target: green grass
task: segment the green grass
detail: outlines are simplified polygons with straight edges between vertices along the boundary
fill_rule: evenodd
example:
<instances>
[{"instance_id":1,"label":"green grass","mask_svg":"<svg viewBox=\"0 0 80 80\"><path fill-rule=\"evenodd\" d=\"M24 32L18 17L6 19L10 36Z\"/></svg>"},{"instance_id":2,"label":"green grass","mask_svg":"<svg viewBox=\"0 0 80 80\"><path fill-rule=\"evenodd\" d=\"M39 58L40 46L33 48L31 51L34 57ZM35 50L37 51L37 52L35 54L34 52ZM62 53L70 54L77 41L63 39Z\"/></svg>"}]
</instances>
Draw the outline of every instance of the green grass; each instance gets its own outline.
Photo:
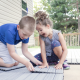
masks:
<instances>
[{"instance_id":1,"label":"green grass","mask_svg":"<svg viewBox=\"0 0 80 80\"><path fill-rule=\"evenodd\" d=\"M40 48L40 46L29 46L31 47L27 47L30 48Z\"/></svg>"},{"instance_id":2,"label":"green grass","mask_svg":"<svg viewBox=\"0 0 80 80\"><path fill-rule=\"evenodd\" d=\"M68 49L80 49L80 46L67 46Z\"/></svg>"},{"instance_id":3,"label":"green grass","mask_svg":"<svg viewBox=\"0 0 80 80\"><path fill-rule=\"evenodd\" d=\"M67 49L80 49L80 46L67 46ZM40 46L29 46L31 47L27 47L30 48L40 48Z\"/></svg>"}]
</instances>

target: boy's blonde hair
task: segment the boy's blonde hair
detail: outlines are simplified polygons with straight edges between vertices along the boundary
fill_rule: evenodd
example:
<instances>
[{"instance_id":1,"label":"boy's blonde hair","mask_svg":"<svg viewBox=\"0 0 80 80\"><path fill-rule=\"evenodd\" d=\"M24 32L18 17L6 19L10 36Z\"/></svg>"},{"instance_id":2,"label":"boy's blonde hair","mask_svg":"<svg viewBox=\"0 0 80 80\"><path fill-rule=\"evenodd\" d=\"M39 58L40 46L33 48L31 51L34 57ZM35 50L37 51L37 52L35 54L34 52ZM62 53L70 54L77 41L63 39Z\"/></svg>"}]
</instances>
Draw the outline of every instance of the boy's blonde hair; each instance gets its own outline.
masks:
<instances>
[{"instance_id":1,"label":"boy's blonde hair","mask_svg":"<svg viewBox=\"0 0 80 80\"><path fill-rule=\"evenodd\" d=\"M22 28L27 27L28 30L32 32L34 31L35 27L35 19L32 17L28 16L24 16L24 18L23 16L19 23L20 29L24 29Z\"/></svg>"},{"instance_id":2,"label":"boy's blonde hair","mask_svg":"<svg viewBox=\"0 0 80 80\"><path fill-rule=\"evenodd\" d=\"M36 19L36 24L45 25L46 27L48 23L51 27L53 26L52 22L49 18L49 17L46 13L42 11L37 11L39 12L35 13L35 15L34 15Z\"/></svg>"}]
</instances>

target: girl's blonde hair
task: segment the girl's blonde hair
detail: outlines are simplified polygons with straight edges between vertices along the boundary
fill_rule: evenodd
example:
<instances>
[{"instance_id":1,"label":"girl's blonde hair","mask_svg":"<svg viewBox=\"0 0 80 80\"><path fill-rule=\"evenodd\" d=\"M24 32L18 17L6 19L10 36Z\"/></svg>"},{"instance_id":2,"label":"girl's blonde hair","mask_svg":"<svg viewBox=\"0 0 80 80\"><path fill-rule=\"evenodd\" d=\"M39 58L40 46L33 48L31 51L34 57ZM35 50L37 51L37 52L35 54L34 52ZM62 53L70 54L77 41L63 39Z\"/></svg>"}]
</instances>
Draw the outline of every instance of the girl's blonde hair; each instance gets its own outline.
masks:
<instances>
[{"instance_id":1,"label":"girl's blonde hair","mask_svg":"<svg viewBox=\"0 0 80 80\"><path fill-rule=\"evenodd\" d=\"M20 28L23 29L24 27L28 27L26 28L30 31L34 31L36 23L35 25L35 19L32 17L28 16L24 16L24 18L23 16L19 23Z\"/></svg>"},{"instance_id":2,"label":"girl's blonde hair","mask_svg":"<svg viewBox=\"0 0 80 80\"><path fill-rule=\"evenodd\" d=\"M37 11L39 12L35 13L35 15L34 15L36 19L36 24L45 25L46 27L48 23L51 27L53 26L52 22L49 18L49 17L46 13L42 11Z\"/></svg>"}]
</instances>

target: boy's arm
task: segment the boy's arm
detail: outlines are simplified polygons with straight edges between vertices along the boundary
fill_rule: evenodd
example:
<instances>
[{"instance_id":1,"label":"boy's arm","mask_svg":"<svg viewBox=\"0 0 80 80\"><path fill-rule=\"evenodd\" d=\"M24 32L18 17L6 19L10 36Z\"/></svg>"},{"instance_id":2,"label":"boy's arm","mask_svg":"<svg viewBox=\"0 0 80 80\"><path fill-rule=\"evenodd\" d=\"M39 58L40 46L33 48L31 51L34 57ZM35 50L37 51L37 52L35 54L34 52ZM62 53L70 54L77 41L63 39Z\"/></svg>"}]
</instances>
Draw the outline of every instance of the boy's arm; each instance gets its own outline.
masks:
<instances>
[{"instance_id":1,"label":"boy's arm","mask_svg":"<svg viewBox=\"0 0 80 80\"><path fill-rule=\"evenodd\" d=\"M11 45L7 43L7 46L10 56L17 61L23 64L27 67L29 71L33 71L34 69L31 63L28 61L22 58L17 54L16 54L14 45Z\"/></svg>"},{"instance_id":2,"label":"boy's arm","mask_svg":"<svg viewBox=\"0 0 80 80\"><path fill-rule=\"evenodd\" d=\"M41 65L43 63L39 61L33 56L32 55L28 50L28 44L26 43L27 44L23 43L22 44L22 52L25 57L26 57L30 60L37 65Z\"/></svg>"},{"instance_id":3,"label":"boy's arm","mask_svg":"<svg viewBox=\"0 0 80 80\"><path fill-rule=\"evenodd\" d=\"M40 68L48 67L48 64L46 59L46 55L45 44L44 42L40 37L39 35L40 46L41 48L41 55L43 63L43 67Z\"/></svg>"}]
</instances>

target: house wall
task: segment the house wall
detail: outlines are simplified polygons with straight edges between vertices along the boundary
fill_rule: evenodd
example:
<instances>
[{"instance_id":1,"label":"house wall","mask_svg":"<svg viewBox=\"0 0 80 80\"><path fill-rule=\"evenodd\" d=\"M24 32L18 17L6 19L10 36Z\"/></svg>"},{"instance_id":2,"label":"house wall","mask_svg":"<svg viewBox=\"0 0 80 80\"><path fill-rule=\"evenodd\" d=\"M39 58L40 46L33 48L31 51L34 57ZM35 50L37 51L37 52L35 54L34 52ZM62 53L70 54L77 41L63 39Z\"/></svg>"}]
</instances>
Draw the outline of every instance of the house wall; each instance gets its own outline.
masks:
<instances>
[{"instance_id":1,"label":"house wall","mask_svg":"<svg viewBox=\"0 0 80 80\"><path fill-rule=\"evenodd\" d=\"M20 0L0 0L0 25L2 25L8 23L14 23L18 24L20 20L22 17L22 1ZM23 1L27 2L28 12L28 14L26 15L33 16L33 1L31 0L25 0ZM30 37L29 44L30 45L35 45L34 34ZM21 45L22 44L18 44L17 47L20 47Z\"/></svg>"},{"instance_id":2,"label":"house wall","mask_svg":"<svg viewBox=\"0 0 80 80\"><path fill-rule=\"evenodd\" d=\"M33 0L26 0L28 9L28 16L32 16L33 18ZM34 32L32 36L31 34L29 45L35 45L34 34Z\"/></svg>"}]
</instances>

